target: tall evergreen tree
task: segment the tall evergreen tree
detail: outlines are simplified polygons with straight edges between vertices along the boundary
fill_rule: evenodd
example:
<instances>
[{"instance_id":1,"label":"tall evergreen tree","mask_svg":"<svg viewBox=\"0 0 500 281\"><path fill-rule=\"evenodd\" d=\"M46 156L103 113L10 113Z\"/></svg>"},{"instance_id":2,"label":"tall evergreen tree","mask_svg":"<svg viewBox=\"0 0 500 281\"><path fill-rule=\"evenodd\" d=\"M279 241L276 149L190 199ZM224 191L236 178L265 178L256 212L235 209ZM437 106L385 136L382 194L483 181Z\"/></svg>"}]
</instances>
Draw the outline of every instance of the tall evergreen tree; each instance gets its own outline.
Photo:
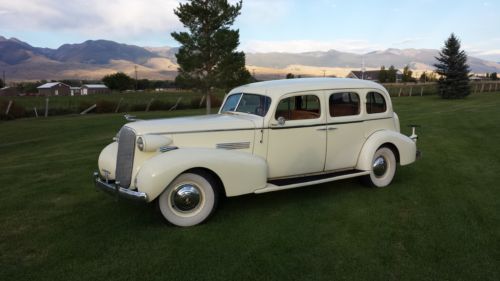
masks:
<instances>
[{"instance_id":1,"label":"tall evergreen tree","mask_svg":"<svg viewBox=\"0 0 500 281\"><path fill-rule=\"evenodd\" d=\"M385 66L381 66L381 68L379 74L379 79L378 79L380 83L384 83L387 82L387 69L386 71Z\"/></svg>"},{"instance_id":2,"label":"tall evergreen tree","mask_svg":"<svg viewBox=\"0 0 500 281\"><path fill-rule=\"evenodd\" d=\"M5 85L4 81L0 78L0 88L3 88Z\"/></svg>"},{"instance_id":3,"label":"tall evergreen tree","mask_svg":"<svg viewBox=\"0 0 500 281\"><path fill-rule=\"evenodd\" d=\"M445 45L439 53L439 56L435 58L438 62L434 65L436 68L436 72L440 75L440 79L438 81L438 93L441 97L446 99L455 98L464 98L470 94L469 75L470 70L467 61L467 54L462 50L460 50L460 40L452 33L449 38L445 41Z\"/></svg>"},{"instance_id":4,"label":"tall evergreen tree","mask_svg":"<svg viewBox=\"0 0 500 281\"><path fill-rule=\"evenodd\" d=\"M225 89L246 83L251 80L251 75L245 67L245 53L236 51L239 44L239 30L230 30L243 5L241 0L233 5L229 4L227 0L191 0L181 5L174 11L188 32L173 32L171 36L181 44L179 51L176 56L179 67L176 82L182 86L187 86L201 90L206 97L207 114L210 113L211 104L210 93L212 88L221 88Z\"/></svg>"}]
</instances>

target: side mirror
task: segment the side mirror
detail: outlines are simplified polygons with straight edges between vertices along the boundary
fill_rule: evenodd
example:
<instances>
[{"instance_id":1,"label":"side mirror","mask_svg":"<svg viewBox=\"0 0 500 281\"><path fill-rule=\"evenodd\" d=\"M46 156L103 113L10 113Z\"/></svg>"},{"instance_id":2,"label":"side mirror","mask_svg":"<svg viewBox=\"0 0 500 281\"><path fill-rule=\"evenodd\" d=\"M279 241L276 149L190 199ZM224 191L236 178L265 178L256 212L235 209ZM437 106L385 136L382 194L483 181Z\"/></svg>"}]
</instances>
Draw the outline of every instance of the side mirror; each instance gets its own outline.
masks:
<instances>
[{"instance_id":1,"label":"side mirror","mask_svg":"<svg viewBox=\"0 0 500 281\"><path fill-rule=\"evenodd\" d=\"M281 117L278 117L277 122L278 120L278 125L283 126L285 124L286 120L283 116L279 116Z\"/></svg>"}]
</instances>

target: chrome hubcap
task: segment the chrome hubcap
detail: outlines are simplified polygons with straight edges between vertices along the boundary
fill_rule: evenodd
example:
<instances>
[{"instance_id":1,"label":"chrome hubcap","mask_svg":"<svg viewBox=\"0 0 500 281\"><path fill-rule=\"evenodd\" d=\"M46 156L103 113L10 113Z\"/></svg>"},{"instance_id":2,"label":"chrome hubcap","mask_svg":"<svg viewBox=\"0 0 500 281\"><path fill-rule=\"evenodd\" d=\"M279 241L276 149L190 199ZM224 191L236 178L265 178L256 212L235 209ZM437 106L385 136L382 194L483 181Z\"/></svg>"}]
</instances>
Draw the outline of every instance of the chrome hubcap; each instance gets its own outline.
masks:
<instances>
[{"instance_id":1,"label":"chrome hubcap","mask_svg":"<svg viewBox=\"0 0 500 281\"><path fill-rule=\"evenodd\" d=\"M387 163L386 159L382 156L379 156L374 160L372 168L374 173L376 177L381 177L386 173L387 167Z\"/></svg>"},{"instance_id":2,"label":"chrome hubcap","mask_svg":"<svg viewBox=\"0 0 500 281\"><path fill-rule=\"evenodd\" d=\"M195 185L189 184L185 184L176 188L173 193L171 201L172 201L172 206L177 210L183 212L187 212L191 211L195 209L199 206L201 199L201 194L199 188Z\"/></svg>"}]
</instances>

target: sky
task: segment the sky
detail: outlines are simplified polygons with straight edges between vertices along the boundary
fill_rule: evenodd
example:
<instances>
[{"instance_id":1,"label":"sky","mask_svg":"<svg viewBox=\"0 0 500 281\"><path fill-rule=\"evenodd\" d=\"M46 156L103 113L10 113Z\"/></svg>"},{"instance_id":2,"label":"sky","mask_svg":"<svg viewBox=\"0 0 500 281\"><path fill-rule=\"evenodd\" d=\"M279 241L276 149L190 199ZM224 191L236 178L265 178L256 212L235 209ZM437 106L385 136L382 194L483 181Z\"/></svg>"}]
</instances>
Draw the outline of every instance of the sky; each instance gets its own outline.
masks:
<instances>
[{"instance_id":1,"label":"sky","mask_svg":"<svg viewBox=\"0 0 500 281\"><path fill-rule=\"evenodd\" d=\"M375 1L361 0L356 1L320 0L244 0L241 12L234 25L240 32L240 49L249 52L296 52L335 50L362 53L390 48L441 48L445 39L453 32L461 39L462 45L469 55L500 62L500 0L475 1L469 0L419 0L407 1L379 0ZM178 46L177 42L170 36L170 32L184 30L173 11L183 0L23 0L0 0L0 36L15 37L34 46L56 48L65 43L80 43L89 39L105 39L141 46ZM228 0L233 3L237 0Z\"/></svg>"}]
</instances>

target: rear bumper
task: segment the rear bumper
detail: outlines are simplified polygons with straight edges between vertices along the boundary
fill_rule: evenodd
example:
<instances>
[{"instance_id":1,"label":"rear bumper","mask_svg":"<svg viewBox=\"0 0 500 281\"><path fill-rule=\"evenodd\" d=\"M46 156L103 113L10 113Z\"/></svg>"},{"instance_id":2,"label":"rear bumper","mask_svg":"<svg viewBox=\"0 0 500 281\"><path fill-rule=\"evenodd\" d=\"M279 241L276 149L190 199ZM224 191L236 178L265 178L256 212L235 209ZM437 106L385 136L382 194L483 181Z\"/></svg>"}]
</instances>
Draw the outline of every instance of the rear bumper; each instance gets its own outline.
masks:
<instances>
[{"instance_id":1,"label":"rear bumper","mask_svg":"<svg viewBox=\"0 0 500 281\"><path fill-rule=\"evenodd\" d=\"M93 181L96 188L103 191L116 196L123 198L141 202L147 203L148 201L147 193L135 191L121 187L113 182L113 183L108 182L101 179L98 172L93 172Z\"/></svg>"}]
</instances>

